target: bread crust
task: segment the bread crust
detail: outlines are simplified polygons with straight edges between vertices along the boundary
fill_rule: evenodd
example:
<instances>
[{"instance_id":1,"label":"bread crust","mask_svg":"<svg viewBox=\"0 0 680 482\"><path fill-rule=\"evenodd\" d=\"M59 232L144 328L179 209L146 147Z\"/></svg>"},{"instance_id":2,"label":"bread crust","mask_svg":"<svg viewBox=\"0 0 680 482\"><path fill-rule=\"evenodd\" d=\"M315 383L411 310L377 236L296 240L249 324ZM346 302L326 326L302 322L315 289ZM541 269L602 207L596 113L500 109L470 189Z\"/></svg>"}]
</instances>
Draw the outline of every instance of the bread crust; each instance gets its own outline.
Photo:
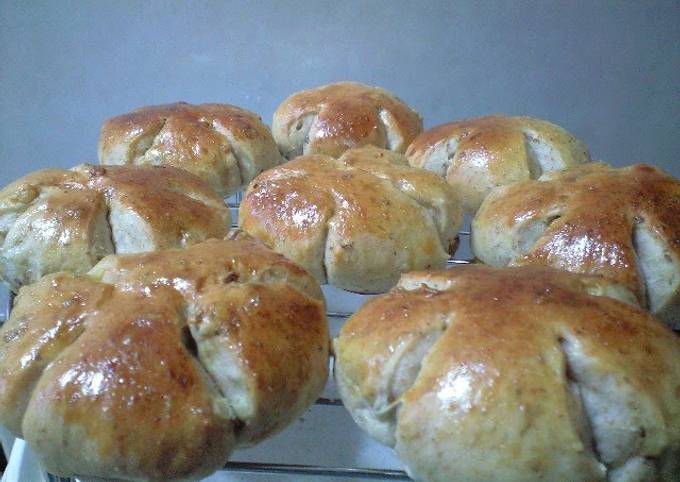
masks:
<instances>
[{"instance_id":1,"label":"bread crust","mask_svg":"<svg viewBox=\"0 0 680 482\"><path fill-rule=\"evenodd\" d=\"M604 275L625 286L635 294L640 304L670 325L680 328L680 182L657 168L649 165L637 165L619 169L611 168L601 162L560 172L548 173L539 180L526 182L493 190L472 222L472 245L475 256L493 266L516 265L545 265L574 272Z\"/></svg>"},{"instance_id":2,"label":"bread crust","mask_svg":"<svg viewBox=\"0 0 680 482\"><path fill-rule=\"evenodd\" d=\"M98 148L99 162L104 165L165 165L184 169L200 177L222 196L233 194L264 170L279 164L283 161L269 130L257 114L238 107L226 104L204 104L194 105L182 102L171 104L142 107L129 113L110 118L102 124Z\"/></svg>"},{"instance_id":3,"label":"bread crust","mask_svg":"<svg viewBox=\"0 0 680 482\"><path fill-rule=\"evenodd\" d=\"M457 246L457 233L463 219L456 194L446 182L434 174L407 166L402 155L369 146L348 151L338 159L319 155L303 156L262 174L251 183L240 206L239 222L242 229L305 267L323 283L327 282L347 290L368 293L384 291L394 285L403 271L443 266Z\"/></svg>"},{"instance_id":4,"label":"bread crust","mask_svg":"<svg viewBox=\"0 0 680 482\"><path fill-rule=\"evenodd\" d=\"M544 172L564 169L590 160L587 146L561 127L543 120L524 116L493 115L462 120L437 126L419 135L408 148L406 154L411 165L431 170L446 178L461 194L465 211L474 214L487 194L495 187L537 178Z\"/></svg>"},{"instance_id":5,"label":"bread crust","mask_svg":"<svg viewBox=\"0 0 680 482\"><path fill-rule=\"evenodd\" d=\"M16 292L22 285L37 281L41 276L58 271L86 272L107 254L138 252L186 245L212 237L225 237L231 224L230 213L223 200L202 181L188 172L170 167L98 166L83 164L70 170L52 169L37 171L17 180L0 191L0 276Z\"/></svg>"},{"instance_id":6,"label":"bread crust","mask_svg":"<svg viewBox=\"0 0 680 482\"><path fill-rule=\"evenodd\" d=\"M189 247L141 254L107 256L87 274L55 273L21 290L10 318L0 330L0 422L31 445L49 472L65 476L122 480L198 480L223 466L234 447L250 445L282 429L314 401L326 383L328 362L328 332L323 298L318 283L303 269L251 239L227 240L212 239Z\"/></svg>"},{"instance_id":7,"label":"bread crust","mask_svg":"<svg viewBox=\"0 0 680 482\"><path fill-rule=\"evenodd\" d=\"M628 290L603 278L585 276L538 267L496 268L476 265L443 271L405 274L396 288L367 302L345 325L334 342L336 382L343 400L356 422L380 441L394 447L412 479L429 482L480 481L654 480L677 481L680 457L680 339L648 313L631 304Z\"/></svg>"},{"instance_id":8,"label":"bread crust","mask_svg":"<svg viewBox=\"0 0 680 482\"><path fill-rule=\"evenodd\" d=\"M403 153L409 144L422 130L422 119L420 115L391 93L382 88L369 86L355 82L338 82L299 92L290 96L281 103L274 114L272 128L274 137L283 155L289 159L302 155L321 154L338 157L346 150L366 145L372 145Z\"/></svg>"}]
</instances>

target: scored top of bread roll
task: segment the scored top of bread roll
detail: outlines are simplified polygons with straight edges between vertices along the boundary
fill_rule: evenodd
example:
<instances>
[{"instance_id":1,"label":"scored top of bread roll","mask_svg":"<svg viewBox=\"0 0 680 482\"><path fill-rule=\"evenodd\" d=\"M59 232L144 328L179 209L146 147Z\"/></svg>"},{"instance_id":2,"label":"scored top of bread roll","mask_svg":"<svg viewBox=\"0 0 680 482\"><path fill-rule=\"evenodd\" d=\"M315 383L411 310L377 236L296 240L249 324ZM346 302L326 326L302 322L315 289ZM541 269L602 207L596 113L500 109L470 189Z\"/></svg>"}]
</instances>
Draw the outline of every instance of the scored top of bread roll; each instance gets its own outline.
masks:
<instances>
[{"instance_id":1,"label":"scored top of bread roll","mask_svg":"<svg viewBox=\"0 0 680 482\"><path fill-rule=\"evenodd\" d=\"M584 276L537 267L497 269L479 265L434 272L404 274L398 286L387 294L368 301L345 325L334 343L336 381L343 401L357 423L377 439L395 448L411 477L422 482L479 481L525 482L578 480L622 482L675 481L680 471L680 339L645 311L610 297L631 301L628 290L602 278Z\"/></svg>"},{"instance_id":2,"label":"scored top of bread roll","mask_svg":"<svg viewBox=\"0 0 680 482\"><path fill-rule=\"evenodd\" d=\"M446 182L432 173L408 166L402 155L370 146L348 151L338 159L319 155L303 156L262 174L253 181L246 192L240 207L239 222L242 229L305 267L322 282L327 282L347 290L367 293L384 291L395 284L401 272L443 266L456 247L458 230L462 222L462 214L456 194Z\"/></svg>"},{"instance_id":3,"label":"scored top of bread roll","mask_svg":"<svg viewBox=\"0 0 680 482\"><path fill-rule=\"evenodd\" d=\"M305 154L324 154L337 157L348 149L366 145L372 145L403 153L409 144L422 130L422 120L418 113L385 89L369 86L355 82L337 82L293 94L281 103L274 114L272 128L273 134L283 155L289 159Z\"/></svg>"},{"instance_id":4,"label":"scored top of bread roll","mask_svg":"<svg viewBox=\"0 0 680 482\"><path fill-rule=\"evenodd\" d=\"M530 117L495 115L467 119L437 126L419 135L409 147L406 154L412 165L434 171L448 180L461 194L465 212L475 213L484 198L494 187L537 178L544 172L567 168L590 160L587 146L561 127L546 121Z\"/></svg>"},{"instance_id":5,"label":"scored top of bread roll","mask_svg":"<svg viewBox=\"0 0 680 482\"><path fill-rule=\"evenodd\" d=\"M55 273L21 290L10 318L0 330L0 422L31 445L48 471L57 475L112 480L197 480L224 466L233 448L251 444L283 428L314 401L325 385L328 368L328 330L319 283L300 267L253 240L212 240L189 247L141 254L107 256L88 274Z\"/></svg>"},{"instance_id":6,"label":"scored top of bread roll","mask_svg":"<svg viewBox=\"0 0 680 482\"><path fill-rule=\"evenodd\" d=\"M98 148L99 162L106 165L132 164L137 165L167 165L185 169L202 178L219 194L226 196L234 193L261 172L283 161L270 131L257 114L235 106L224 104L205 104L195 105L180 103L144 107L106 120L102 126Z\"/></svg>"},{"instance_id":7,"label":"scored top of bread roll","mask_svg":"<svg viewBox=\"0 0 680 482\"><path fill-rule=\"evenodd\" d=\"M37 171L15 181L0 191L0 275L15 292L22 285L36 281L43 275L58 271L86 272L107 254L139 252L185 245L212 237L222 237L230 230L230 213L222 199L201 180L185 171L169 167L95 166L84 164L70 170L50 169Z\"/></svg>"},{"instance_id":8,"label":"scored top of bread roll","mask_svg":"<svg viewBox=\"0 0 680 482\"><path fill-rule=\"evenodd\" d=\"M617 169L598 163L559 172L545 174L540 180L522 183L494 190L483 204L472 223L472 245L474 254L482 261L493 266L518 265L547 265L568 271L603 275L628 287L637 297L640 303L669 324L680 327L680 181L652 166L638 165Z\"/></svg>"}]
</instances>

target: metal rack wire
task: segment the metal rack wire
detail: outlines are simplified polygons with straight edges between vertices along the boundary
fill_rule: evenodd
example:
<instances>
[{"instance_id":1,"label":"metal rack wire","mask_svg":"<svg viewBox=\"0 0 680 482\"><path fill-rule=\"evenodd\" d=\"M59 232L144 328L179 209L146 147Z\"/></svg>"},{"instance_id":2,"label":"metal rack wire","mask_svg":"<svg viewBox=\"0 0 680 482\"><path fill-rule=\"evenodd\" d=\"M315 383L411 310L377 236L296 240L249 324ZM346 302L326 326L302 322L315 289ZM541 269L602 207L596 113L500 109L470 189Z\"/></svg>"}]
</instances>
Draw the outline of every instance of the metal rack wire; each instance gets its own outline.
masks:
<instances>
[{"instance_id":1,"label":"metal rack wire","mask_svg":"<svg viewBox=\"0 0 680 482\"><path fill-rule=\"evenodd\" d=\"M221 471L245 474L267 474L274 477L286 475L303 477L314 476L318 478L332 478L345 480L354 479L391 481L396 480L410 480L406 472L399 470L369 467L360 467L338 466L303 464L293 464L275 463L264 461L253 462L234 460L227 463ZM227 204L232 211L233 227L237 227L238 206L241 200L241 192L232 198L227 200ZM338 410L344 410L342 402L339 398L319 398L314 405L328 406ZM353 310L333 310L326 313L329 319L344 320L352 316ZM10 296L9 301L5 307L4 313L0 311L0 325L8 318L14 296ZM50 482L74 482L72 479L46 474L46 479ZM450 266L470 264L469 260L452 258L446 263ZM462 241L467 242L470 235L469 231L464 230L459 232Z\"/></svg>"}]
</instances>

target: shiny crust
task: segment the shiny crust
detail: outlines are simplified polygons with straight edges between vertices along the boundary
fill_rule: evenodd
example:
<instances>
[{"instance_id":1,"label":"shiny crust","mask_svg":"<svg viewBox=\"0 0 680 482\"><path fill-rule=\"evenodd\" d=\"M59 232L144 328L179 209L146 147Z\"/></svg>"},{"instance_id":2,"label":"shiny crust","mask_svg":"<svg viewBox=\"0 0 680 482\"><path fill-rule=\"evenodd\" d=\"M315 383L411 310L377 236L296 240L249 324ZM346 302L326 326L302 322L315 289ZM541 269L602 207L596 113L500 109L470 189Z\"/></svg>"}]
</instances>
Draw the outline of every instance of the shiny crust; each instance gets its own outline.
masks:
<instances>
[{"instance_id":1,"label":"shiny crust","mask_svg":"<svg viewBox=\"0 0 680 482\"><path fill-rule=\"evenodd\" d=\"M244 109L225 104L207 104L193 105L180 102L172 104L144 107L105 121L101 129L98 151L100 163L106 165L132 164L137 165L168 165L188 170L210 184L213 189L223 196L232 194L252 180L259 173L282 162L282 158L269 130L257 115Z\"/></svg>"},{"instance_id":2,"label":"shiny crust","mask_svg":"<svg viewBox=\"0 0 680 482\"><path fill-rule=\"evenodd\" d=\"M318 283L301 268L251 239L235 240L210 240L187 248L132 255L107 256L87 275L55 273L21 290L9 321L0 330L0 423L29 442L49 471L60 475L122 480L170 480L203 478L222 466L235 447L251 444L283 428L309 406L320 393L327 379L328 337L323 298Z\"/></svg>"},{"instance_id":3,"label":"shiny crust","mask_svg":"<svg viewBox=\"0 0 680 482\"><path fill-rule=\"evenodd\" d=\"M354 82L338 82L295 93L282 102L274 114L272 128L274 137L283 155L289 159L300 155L321 154L338 157L347 149L368 145L372 145L403 153L408 145L422 130L422 118L415 111L389 92L379 87L373 87Z\"/></svg>"},{"instance_id":4,"label":"shiny crust","mask_svg":"<svg viewBox=\"0 0 680 482\"><path fill-rule=\"evenodd\" d=\"M471 213L476 211L487 194L495 187L536 178L546 171L567 168L590 160L587 146L559 126L546 121L529 117L509 117L501 115L494 115L463 120L437 126L419 135L408 148L406 154L411 165L431 170L446 178L462 195L465 211Z\"/></svg>"},{"instance_id":5,"label":"shiny crust","mask_svg":"<svg viewBox=\"0 0 680 482\"><path fill-rule=\"evenodd\" d=\"M440 178L432 173L407 166L403 155L369 146L348 151L338 159L320 155L303 156L258 176L249 187L240 206L239 221L242 229L305 267L321 282L327 282L351 291L362 292L381 292L393 286L402 272L443 266L447 258L456 250L458 229L463 221L455 191Z\"/></svg>"},{"instance_id":6,"label":"shiny crust","mask_svg":"<svg viewBox=\"0 0 680 482\"><path fill-rule=\"evenodd\" d=\"M387 294L368 301L345 325L334 343L336 381L344 403L356 421L373 436L394 447L414 480L432 482L457 480L518 482L579 480L676 481L680 465L680 339L646 312L632 305L602 295L628 297L625 290L606 280L536 267L497 269L479 265L438 272L404 274L398 286Z\"/></svg>"},{"instance_id":7,"label":"shiny crust","mask_svg":"<svg viewBox=\"0 0 680 482\"><path fill-rule=\"evenodd\" d=\"M546 174L540 180L526 182L494 190L483 204L473 221L472 247L475 254L482 261L493 266L516 265L546 265L574 272L603 275L629 288L641 303L669 324L680 327L680 182L657 168L647 165L637 165L617 170L599 162L565 171Z\"/></svg>"},{"instance_id":8,"label":"shiny crust","mask_svg":"<svg viewBox=\"0 0 680 482\"><path fill-rule=\"evenodd\" d=\"M223 200L198 178L182 170L169 167L136 167L130 166L102 167L85 164L69 170L49 169L34 172L12 183L0 191L0 276L16 291L22 285L36 281L43 275L57 271L86 272L107 254L145 251L186 245L212 237L225 237L230 225L230 213Z\"/></svg>"}]
</instances>

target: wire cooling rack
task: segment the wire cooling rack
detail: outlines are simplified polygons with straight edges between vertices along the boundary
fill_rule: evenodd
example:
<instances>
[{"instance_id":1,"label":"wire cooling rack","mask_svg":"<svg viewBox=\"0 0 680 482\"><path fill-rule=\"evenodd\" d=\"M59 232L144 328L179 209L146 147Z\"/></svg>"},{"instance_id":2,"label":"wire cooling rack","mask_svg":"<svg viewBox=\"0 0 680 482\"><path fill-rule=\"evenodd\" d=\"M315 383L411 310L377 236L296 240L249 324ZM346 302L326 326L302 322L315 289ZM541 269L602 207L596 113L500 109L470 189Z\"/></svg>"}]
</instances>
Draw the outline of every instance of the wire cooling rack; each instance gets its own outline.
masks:
<instances>
[{"instance_id":1,"label":"wire cooling rack","mask_svg":"<svg viewBox=\"0 0 680 482\"><path fill-rule=\"evenodd\" d=\"M309 454L302 463L286 463L281 460L286 442L281 440L261 449L252 449L234 452L232 458L216 476L211 476L208 480L250 481L317 480L321 482L331 482L351 480L379 481L410 480L391 451L370 440L350 419L336 391L331 377L324 393L303 417L286 430L287 434L276 435L279 439L291 436L291 432L301 431L316 434L314 438L327 440L328 436L339 429L355 431L369 446L369 450L387 453L387 464L371 464L372 459L363 465L343 463L352 457L332 456L334 451L342 447L321 447L322 451L330 454L323 463L319 462L317 454ZM324 286L328 309L327 314L332 335L335 336L345 321L371 296L355 294ZM470 230L461 230L460 234L460 244L456 257L448 260L448 266L469 264L470 249L469 244ZM242 197L240 193L226 200L232 214L232 227L238 227L238 207ZM0 314L0 324L8 318L13 299L11 294ZM52 482L74 482L74 479L59 477L45 472L45 480ZM337 420L343 417L342 428L325 422L329 420ZM296 443L305 438L305 433L301 433L292 443ZM329 415L325 410L340 411ZM331 356L331 374L333 360ZM345 449L350 445L344 444Z\"/></svg>"}]
</instances>

